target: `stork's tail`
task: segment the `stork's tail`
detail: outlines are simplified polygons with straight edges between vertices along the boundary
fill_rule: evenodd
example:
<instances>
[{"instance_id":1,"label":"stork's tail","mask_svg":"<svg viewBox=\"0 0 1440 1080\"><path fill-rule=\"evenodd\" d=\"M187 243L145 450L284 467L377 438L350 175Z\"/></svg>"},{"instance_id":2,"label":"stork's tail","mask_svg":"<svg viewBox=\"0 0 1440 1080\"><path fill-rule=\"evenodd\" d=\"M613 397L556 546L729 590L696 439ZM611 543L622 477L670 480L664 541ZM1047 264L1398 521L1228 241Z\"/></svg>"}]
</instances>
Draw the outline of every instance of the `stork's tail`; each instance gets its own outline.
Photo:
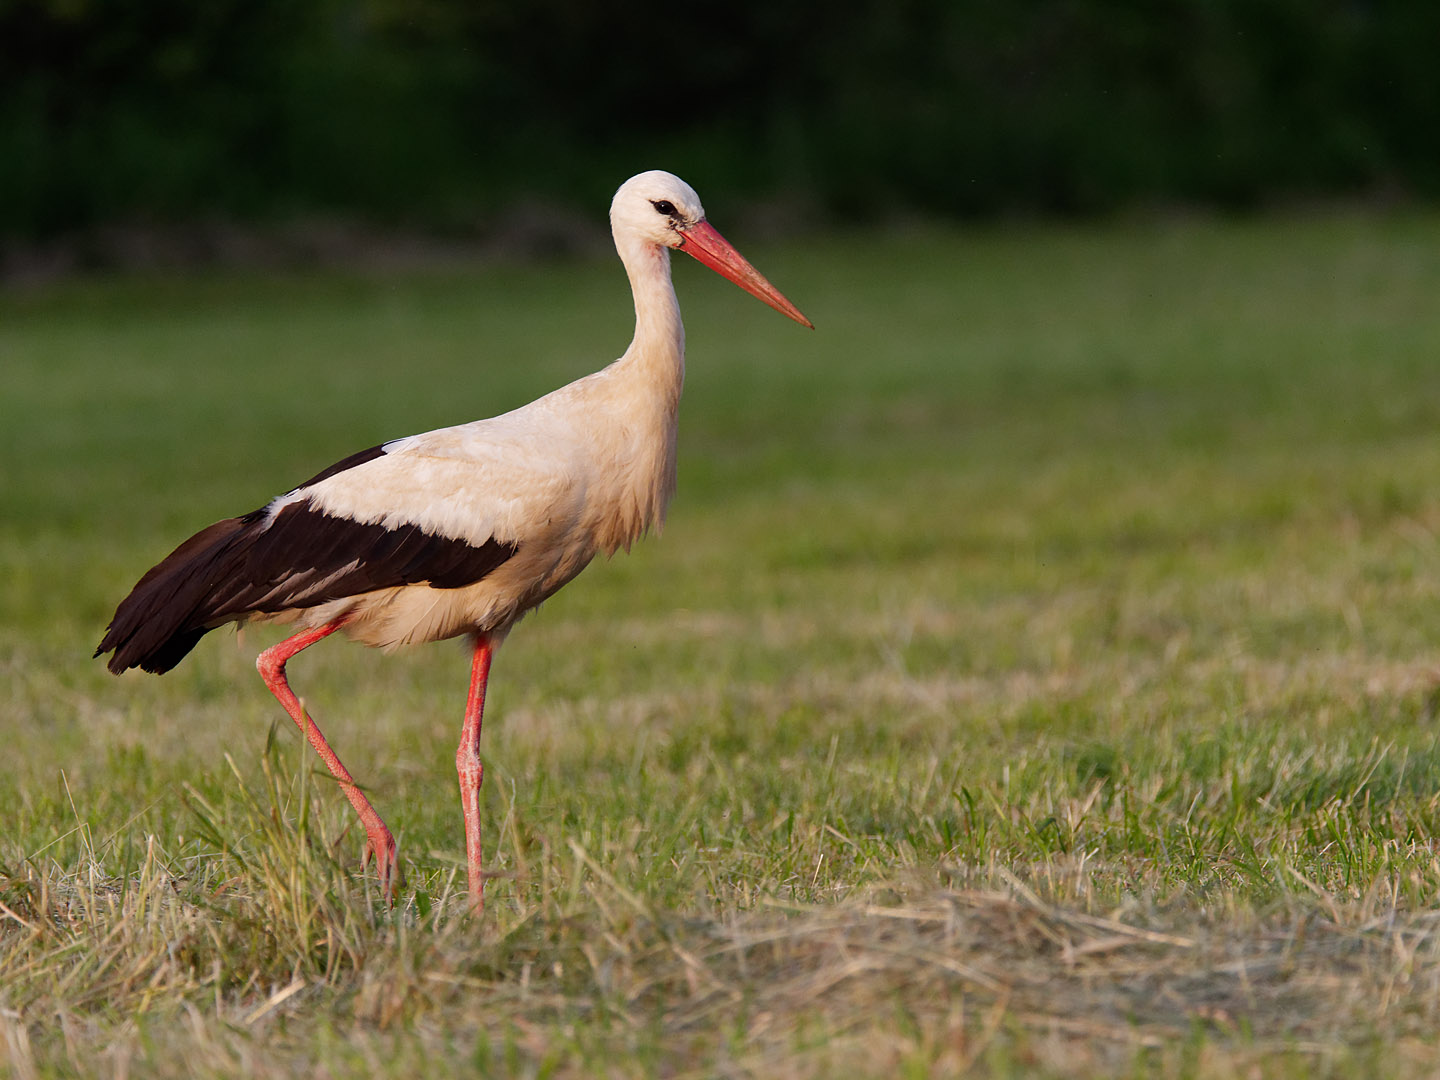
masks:
<instances>
[{"instance_id":1,"label":"stork's tail","mask_svg":"<svg viewBox=\"0 0 1440 1080\"><path fill-rule=\"evenodd\" d=\"M188 539L142 577L119 606L94 656L112 653L106 665L116 675L134 666L158 675L174 668L215 624L205 625L205 602L235 556L236 541L246 533L251 523L249 517L220 520Z\"/></svg>"}]
</instances>

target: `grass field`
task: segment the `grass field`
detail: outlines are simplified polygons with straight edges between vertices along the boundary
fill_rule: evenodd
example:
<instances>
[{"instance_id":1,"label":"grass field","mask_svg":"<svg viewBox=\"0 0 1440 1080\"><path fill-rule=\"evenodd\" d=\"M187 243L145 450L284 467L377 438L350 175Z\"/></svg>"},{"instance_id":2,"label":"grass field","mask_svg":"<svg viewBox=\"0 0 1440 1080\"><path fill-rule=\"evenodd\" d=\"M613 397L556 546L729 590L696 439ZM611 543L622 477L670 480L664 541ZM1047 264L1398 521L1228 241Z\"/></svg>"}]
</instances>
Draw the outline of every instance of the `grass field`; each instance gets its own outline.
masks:
<instances>
[{"instance_id":1,"label":"grass field","mask_svg":"<svg viewBox=\"0 0 1440 1080\"><path fill-rule=\"evenodd\" d=\"M111 678L90 655L115 604L142 571L197 526L253 507L347 453L385 438L507 410L618 355L631 327L618 263L440 270L385 276L216 277L83 283L0 297L0 732L0 1072L13 1076L761 1076L1429 1076L1440 1047L1440 216L1406 215L983 229L826 239L746 252L820 327L806 333L695 266L676 266L691 341L679 494L664 535L588 572L519 627L497 658L484 740L489 908L480 924L463 917L463 839L453 767L468 661L453 643L386 657L334 641L293 664L294 684L397 834L409 883L393 912L380 906L346 804L253 672L253 655L275 632L215 633L172 675Z\"/></svg>"}]
</instances>

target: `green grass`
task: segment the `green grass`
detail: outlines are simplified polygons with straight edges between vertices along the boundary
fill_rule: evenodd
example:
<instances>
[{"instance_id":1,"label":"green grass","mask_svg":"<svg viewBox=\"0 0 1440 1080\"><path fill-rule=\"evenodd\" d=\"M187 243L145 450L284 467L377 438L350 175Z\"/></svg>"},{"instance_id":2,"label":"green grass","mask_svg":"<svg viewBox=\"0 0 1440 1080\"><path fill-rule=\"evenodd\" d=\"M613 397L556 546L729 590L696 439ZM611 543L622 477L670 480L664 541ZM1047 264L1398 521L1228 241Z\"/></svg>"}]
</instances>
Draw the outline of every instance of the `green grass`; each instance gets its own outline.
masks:
<instances>
[{"instance_id":1,"label":"green grass","mask_svg":"<svg viewBox=\"0 0 1440 1080\"><path fill-rule=\"evenodd\" d=\"M748 253L820 327L806 334L690 264L676 267L691 342L679 495L664 535L588 572L519 627L497 657L484 742L489 907L482 923L463 918L463 837L452 765L468 668L463 650L447 644L387 657L327 642L292 665L294 683L398 836L409 884L392 912L379 905L346 805L252 671L253 655L275 632L215 633L171 676L111 678L89 656L115 603L144 569L197 526L247 510L358 446L511 408L618 355L629 336L628 298L616 263L476 269L380 276L213 277L80 283L0 298L0 705L6 749L0 782L0 1073L59 1075L767 1076L1429 1075L1440 1043L1440 665L1440 216L1413 214L992 229L833 238Z\"/></svg>"}]
</instances>

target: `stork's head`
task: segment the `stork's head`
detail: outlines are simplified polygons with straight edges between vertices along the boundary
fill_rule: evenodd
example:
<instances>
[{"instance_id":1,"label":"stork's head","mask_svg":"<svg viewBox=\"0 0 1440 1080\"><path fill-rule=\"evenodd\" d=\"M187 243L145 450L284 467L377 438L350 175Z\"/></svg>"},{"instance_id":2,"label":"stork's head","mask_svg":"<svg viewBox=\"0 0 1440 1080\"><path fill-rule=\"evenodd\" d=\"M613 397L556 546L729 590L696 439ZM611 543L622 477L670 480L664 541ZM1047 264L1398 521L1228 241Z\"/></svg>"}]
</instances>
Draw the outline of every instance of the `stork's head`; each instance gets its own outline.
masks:
<instances>
[{"instance_id":1,"label":"stork's head","mask_svg":"<svg viewBox=\"0 0 1440 1080\"><path fill-rule=\"evenodd\" d=\"M703 207L695 190L678 177L662 170L653 170L633 176L618 189L612 201L611 216L612 228L618 243L622 236L637 237L644 242L685 252L777 310L803 325L813 328L813 324L708 223Z\"/></svg>"},{"instance_id":2,"label":"stork's head","mask_svg":"<svg viewBox=\"0 0 1440 1080\"><path fill-rule=\"evenodd\" d=\"M679 229L705 220L704 209L696 192L679 177L661 170L653 170L633 176L618 189L612 201L611 212L612 227L618 232L623 229L638 235L652 243L673 248L680 245Z\"/></svg>"}]
</instances>

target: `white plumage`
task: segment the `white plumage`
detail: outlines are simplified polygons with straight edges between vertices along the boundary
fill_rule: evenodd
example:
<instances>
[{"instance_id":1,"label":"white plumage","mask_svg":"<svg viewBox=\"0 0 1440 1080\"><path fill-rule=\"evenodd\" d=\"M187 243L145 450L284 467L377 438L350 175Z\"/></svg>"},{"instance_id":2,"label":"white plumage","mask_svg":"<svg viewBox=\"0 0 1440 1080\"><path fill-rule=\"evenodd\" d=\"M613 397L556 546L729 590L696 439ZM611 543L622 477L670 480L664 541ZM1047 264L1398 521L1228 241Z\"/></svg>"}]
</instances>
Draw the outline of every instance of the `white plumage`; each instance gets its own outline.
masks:
<instances>
[{"instance_id":1,"label":"white plumage","mask_svg":"<svg viewBox=\"0 0 1440 1080\"><path fill-rule=\"evenodd\" d=\"M475 642L471 687L457 759L465 815L471 899L478 909L482 896L478 796L482 776L477 747L492 651L518 619L577 575L598 552L613 553L661 524L675 485L676 420L684 373L684 332L670 276L669 250L686 251L796 321L811 324L708 224L695 191L670 173L655 171L635 176L618 189L611 206L612 233L634 293L637 330L625 354L607 367L507 414L395 440L351 456L251 514L218 522L192 537L145 575L119 607L99 648L117 673L136 666L159 673L176 665L207 630L228 622L269 621L295 624L299 632L261 655L256 663L269 686L339 780L367 829L367 857L374 856L388 894L399 871L393 838L288 686L284 666L298 651L338 630L366 645L385 648L470 634Z\"/></svg>"}]
</instances>

